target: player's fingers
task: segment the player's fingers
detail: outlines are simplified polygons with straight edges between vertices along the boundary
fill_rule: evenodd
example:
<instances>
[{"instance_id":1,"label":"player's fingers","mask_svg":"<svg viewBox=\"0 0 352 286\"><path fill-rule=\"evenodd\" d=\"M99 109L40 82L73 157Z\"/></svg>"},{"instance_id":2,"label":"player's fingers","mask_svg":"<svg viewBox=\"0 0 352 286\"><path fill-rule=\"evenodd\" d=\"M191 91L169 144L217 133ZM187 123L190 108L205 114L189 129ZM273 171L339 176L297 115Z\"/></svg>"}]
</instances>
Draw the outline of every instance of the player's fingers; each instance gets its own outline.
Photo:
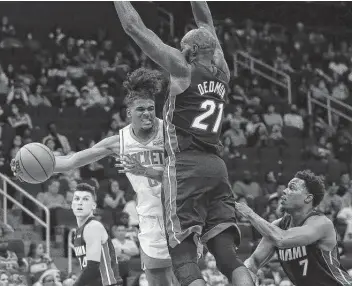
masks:
<instances>
[{"instance_id":1,"label":"player's fingers","mask_svg":"<svg viewBox=\"0 0 352 286\"><path fill-rule=\"evenodd\" d=\"M127 173L127 170L125 169L121 169L123 170L118 170L118 173Z\"/></svg>"},{"instance_id":2,"label":"player's fingers","mask_svg":"<svg viewBox=\"0 0 352 286\"><path fill-rule=\"evenodd\" d=\"M124 158L126 157L122 158L121 157L120 162L129 164L133 164L135 162L130 158Z\"/></svg>"},{"instance_id":3,"label":"player's fingers","mask_svg":"<svg viewBox=\"0 0 352 286\"><path fill-rule=\"evenodd\" d=\"M134 157L130 156L129 155L126 159L131 162L138 162L138 160Z\"/></svg>"},{"instance_id":4,"label":"player's fingers","mask_svg":"<svg viewBox=\"0 0 352 286\"><path fill-rule=\"evenodd\" d=\"M20 182L24 182L21 178L16 175L15 176L15 180L16 180Z\"/></svg>"},{"instance_id":5,"label":"player's fingers","mask_svg":"<svg viewBox=\"0 0 352 286\"><path fill-rule=\"evenodd\" d=\"M10 164L12 172L13 170L13 173L16 169L16 163L15 159L12 159Z\"/></svg>"},{"instance_id":6,"label":"player's fingers","mask_svg":"<svg viewBox=\"0 0 352 286\"><path fill-rule=\"evenodd\" d=\"M131 162L127 160L122 159L118 161L121 163L119 164L131 164Z\"/></svg>"},{"instance_id":7,"label":"player's fingers","mask_svg":"<svg viewBox=\"0 0 352 286\"><path fill-rule=\"evenodd\" d=\"M115 164L115 167L126 169L132 169L136 167L134 165L126 164Z\"/></svg>"},{"instance_id":8,"label":"player's fingers","mask_svg":"<svg viewBox=\"0 0 352 286\"><path fill-rule=\"evenodd\" d=\"M128 173L137 174L136 170L134 169L136 168L130 167L125 167L122 169L118 171L121 173Z\"/></svg>"},{"instance_id":9,"label":"player's fingers","mask_svg":"<svg viewBox=\"0 0 352 286\"><path fill-rule=\"evenodd\" d=\"M127 156L126 156L120 159L131 164L139 164L139 162L136 158L129 155Z\"/></svg>"}]
</instances>

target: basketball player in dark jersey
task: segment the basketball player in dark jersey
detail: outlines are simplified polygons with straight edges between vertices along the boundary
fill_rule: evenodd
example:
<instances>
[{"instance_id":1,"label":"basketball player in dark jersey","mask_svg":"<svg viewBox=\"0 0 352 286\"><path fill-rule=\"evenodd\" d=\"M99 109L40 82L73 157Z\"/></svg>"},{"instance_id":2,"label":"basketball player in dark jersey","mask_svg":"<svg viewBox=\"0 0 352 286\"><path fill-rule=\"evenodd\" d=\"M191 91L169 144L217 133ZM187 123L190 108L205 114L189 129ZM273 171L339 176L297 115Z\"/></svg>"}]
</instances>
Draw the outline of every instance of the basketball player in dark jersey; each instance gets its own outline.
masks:
<instances>
[{"instance_id":1,"label":"basketball player in dark jersey","mask_svg":"<svg viewBox=\"0 0 352 286\"><path fill-rule=\"evenodd\" d=\"M340 264L337 243L337 237L332 221L323 214L314 209L321 201L324 195L324 184L321 178L308 170L297 173L289 183L283 194L281 206L286 213L282 218L275 221L271 224L263 219L247 206L242 204L237 204L236 208L238 212L249 220L252 225L263 235L263 237L254 253L245 261L245 265L254 273L261 267L268 262L275 252L285 272L291 281L297 286L325 286L352 285L352 279Z\"/></svg>"},{"instance_id":2,"label":"basketball player in dark jersey","mask_svg":"<svg viewBox=\"0 0 352 286\"><path fill-rule=\"evenodd\" d=\"M254 284L248 270L237 257L236 245L241 241L234 210L235 204L224 161L218 156L221 148L220 135L223 119L223 112L228 90L230 73L214 28L211 14L206 2L192 2L192 8L198 28L190 31L182 38L180 51L162 42L159 37L145 26L137 12L128 1L115 2L115 8L124 30L139 46L143 52L170 74L170 93L164 107L164 128L166 164L163 176L163 186L162 199L164 210L164 220L169 249L175 274L182 286L205 285L197 261L204 243L215 257L219 270L235 285L248 286Z\"/></svg>"},{"instance_id":3,"label":"basketball player in dark jersey","mask_svg":"<svg viewBox=\"0 0 352 286\"><path fill-rule=\"evenodd\" d=\"M73 285L76 286L97 286L122 285L122 281L119 275L115 250L106 230L102 224L94 217L93 212L96 207L96 196L94 187L87 184L83 183L78 185L74 193L72 204L72 209L77 221L78 228L77 228L74 240L74 249L80 264L82 272Z\"/></svg>"}]
</instances>

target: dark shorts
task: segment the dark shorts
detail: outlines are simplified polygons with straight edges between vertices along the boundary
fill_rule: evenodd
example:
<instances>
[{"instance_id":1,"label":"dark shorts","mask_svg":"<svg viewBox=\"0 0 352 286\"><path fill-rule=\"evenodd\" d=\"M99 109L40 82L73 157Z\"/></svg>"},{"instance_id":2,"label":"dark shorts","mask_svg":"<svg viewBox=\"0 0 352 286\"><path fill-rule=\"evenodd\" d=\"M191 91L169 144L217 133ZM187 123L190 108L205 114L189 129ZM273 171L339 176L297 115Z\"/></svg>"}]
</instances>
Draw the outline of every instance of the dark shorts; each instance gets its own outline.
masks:
<instances>
[{"instance_id":1,"label":"dark shorts","mask_svg":"<svg viewBox=\"0 0 352 286\"><path fill-rule=\"evenodd\" d=\"M201 240L204 243L226 229L232 226L236 227L238 234L236 244L240 244L240 232L237 223L235 212L235 201L229 181L227 169L223 160L219 157L215 155L196 151L182 151L173 156L167 157L163 180L162 203L163 201L165 226L169 247L175 247L191 234L196 234Z\"/></svg>"}]
</instances>

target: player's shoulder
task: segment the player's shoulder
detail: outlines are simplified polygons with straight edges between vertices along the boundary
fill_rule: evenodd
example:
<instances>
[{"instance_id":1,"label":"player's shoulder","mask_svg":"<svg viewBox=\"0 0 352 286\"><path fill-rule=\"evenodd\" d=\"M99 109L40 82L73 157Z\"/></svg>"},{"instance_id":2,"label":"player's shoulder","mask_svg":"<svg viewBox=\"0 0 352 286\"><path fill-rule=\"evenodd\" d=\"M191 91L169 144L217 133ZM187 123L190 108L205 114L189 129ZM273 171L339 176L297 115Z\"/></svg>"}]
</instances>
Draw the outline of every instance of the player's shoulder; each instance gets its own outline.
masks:
<instances>
[{"instance_id":1,"label":"player's shoulder","mask_svg":"<svg viewBox=\"0 0 352 286\"><path fill-rule=\"evenodd\" d=\"M335 247L337 242L336 239L336 233L335 228L332 221L326 216L324 215L314 215L310 217L309 217L304 224L310 227L314 230L314 232L318 233L319 235L318 245L320 249L328 251L332 251Z\"/></svg>"},{"instance_id":2,"label":"player's shoulder","mask_svg":"<svg viewBox=\"0 0 352 286\"><path fill-rule=\"evenodd\" d=\"M306 225L308 225L317 228L321 228L325 230L334 229L334 226L332 221L326 216L322 214L320 215L313 215L308 218L304 223Z\"/></svg>"},{"instance_id":3,"label":"player's shoulder","mask_svg":"<svg viewBox=\"0 0 352 286\"><path fill-rule=\"evenodd\" d=\"M84 235L95 235L99 233L101 234L102 233L106 231L105 228L102 223L97 220L94 219L89 222L88 222L84 228Z\"/></svg>"}]
</instances>

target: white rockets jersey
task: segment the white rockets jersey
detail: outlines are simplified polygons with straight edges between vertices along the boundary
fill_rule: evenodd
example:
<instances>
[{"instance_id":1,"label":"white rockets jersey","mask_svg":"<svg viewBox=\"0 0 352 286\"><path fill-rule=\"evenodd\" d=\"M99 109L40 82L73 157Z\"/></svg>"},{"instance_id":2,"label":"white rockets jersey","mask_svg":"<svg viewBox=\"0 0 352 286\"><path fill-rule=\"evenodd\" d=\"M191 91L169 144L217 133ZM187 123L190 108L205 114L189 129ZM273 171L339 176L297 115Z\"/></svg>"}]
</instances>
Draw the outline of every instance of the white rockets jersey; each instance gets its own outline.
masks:
<instances>
[{"instance_id":1,"label":"white rockets jersey","mask_svg":"<svg viewBox=\"0 0 352 286\"><path fill-rule=\"evenodd\" d=\"M119 134L120 136L120 155L129 155L139 161L143 166L152 167L157 170L163 170L164 166L164 150L163 127L163 121L158 118L158 130L155 136L147 142L143 143L140 142L133 133L131 125L129 125L120 130ZM161 191L161 182L142 176L138 176L127 172L126 174L134 190L137 194L137 213L142 216L162 216Z\"/></svg>"}]
</instances>

